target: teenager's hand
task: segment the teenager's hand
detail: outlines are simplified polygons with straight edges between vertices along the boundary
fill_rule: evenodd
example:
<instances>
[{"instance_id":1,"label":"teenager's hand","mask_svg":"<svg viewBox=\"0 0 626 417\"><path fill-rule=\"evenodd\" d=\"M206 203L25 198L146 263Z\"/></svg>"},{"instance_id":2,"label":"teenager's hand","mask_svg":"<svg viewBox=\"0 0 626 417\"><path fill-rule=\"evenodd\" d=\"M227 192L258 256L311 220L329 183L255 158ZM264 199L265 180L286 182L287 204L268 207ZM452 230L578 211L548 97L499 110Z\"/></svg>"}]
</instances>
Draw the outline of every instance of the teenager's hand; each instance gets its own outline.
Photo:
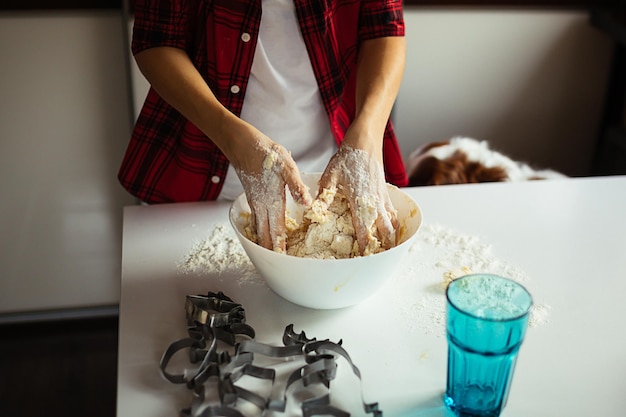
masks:
<instances>
[{"instance_id":1,"label":"teenager's hand","mask_svg":"<svg viewBox=\"0 0 626 417\"><path fill-rule=\"evenodd\" d=\"M348 200L352 216L360 253L365 254L373 235L380 241L384 250L395 246L396 240L397 217L387 191L383 167L374 156L365 150L353 148L344 143L330 161L320 180L319 189L338 189ZM327 206L333 201L324 201L323 203Z\"/></svg>"},{"instance_id":2,"label":"teenager's hand","mask_svg":"<svg viewBox=\"0 0 626 417\"><path fill-rule=\"evenodd\" d=\"M309 206L312 201L308 188L303 184L298 169L289 152L283 147L262 134L258 134L254 146L241 150L238 159L241 163L234 167L243 185L252 214L251 223L255 229L257 236L257 243L266 248L279 252L286 252L286 237L285 214L286 203L285 186L287 186L293 198L297 203Z\"/></svg>"}]
</instances>

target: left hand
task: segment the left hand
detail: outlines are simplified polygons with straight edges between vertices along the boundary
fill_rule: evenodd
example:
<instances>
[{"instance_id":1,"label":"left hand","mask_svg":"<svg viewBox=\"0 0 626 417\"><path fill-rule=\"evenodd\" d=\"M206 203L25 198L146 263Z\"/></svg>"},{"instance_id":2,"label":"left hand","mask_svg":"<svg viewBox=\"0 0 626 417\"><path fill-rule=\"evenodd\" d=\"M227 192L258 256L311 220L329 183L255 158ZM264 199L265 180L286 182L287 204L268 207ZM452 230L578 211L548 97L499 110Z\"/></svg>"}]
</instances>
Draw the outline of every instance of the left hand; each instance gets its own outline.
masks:
<instances>
[{"instance_id":1,"label":"left hand","mask_svg":"<svg viewBox=\"0 0 626 417\"><path fill-rule=\"evenodd\" d=\"M365 150L354 148L344 143L330 161L319 182L319 190L328 189L338 189L345 195L349 203L360 254L364 255L373 234L380 240L383 248L388 249L396 245L397 217L387 191L383 166L372 154ZM333 201L323 201L326 208Z\"/></svg>"}]
</instances>

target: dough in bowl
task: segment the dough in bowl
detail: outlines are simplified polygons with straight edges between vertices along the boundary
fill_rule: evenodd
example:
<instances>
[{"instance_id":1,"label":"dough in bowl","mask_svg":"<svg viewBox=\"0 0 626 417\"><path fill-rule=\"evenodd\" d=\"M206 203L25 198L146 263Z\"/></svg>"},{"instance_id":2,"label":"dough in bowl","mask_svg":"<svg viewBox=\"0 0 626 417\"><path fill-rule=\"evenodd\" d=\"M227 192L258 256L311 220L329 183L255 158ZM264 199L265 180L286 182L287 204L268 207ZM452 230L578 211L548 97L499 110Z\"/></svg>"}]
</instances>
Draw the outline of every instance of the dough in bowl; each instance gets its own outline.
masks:
<instances>
[{"instance_id":1,"label":"dough in bowl","mask_svg":"<svg viewBox=\"0 0 626 417\"><path fill-rule=\"evenodd\" d=\"M360 256L351 214L348 202L345 196L338 191L325 189L304 213L300 222L286 213L287 241L287 254L294 256L321 259L342 259ZM365 222L371 224L368 243L363 255L365 256L384 251L380 241L377 237L374 225L376 218L375 204L366 204L358 209L365 217ZM246 237L255 242L256 237L249 224L245 229ZM326 208L326 202L332 199L332 203Z\"/></svg>"}]
</instances>

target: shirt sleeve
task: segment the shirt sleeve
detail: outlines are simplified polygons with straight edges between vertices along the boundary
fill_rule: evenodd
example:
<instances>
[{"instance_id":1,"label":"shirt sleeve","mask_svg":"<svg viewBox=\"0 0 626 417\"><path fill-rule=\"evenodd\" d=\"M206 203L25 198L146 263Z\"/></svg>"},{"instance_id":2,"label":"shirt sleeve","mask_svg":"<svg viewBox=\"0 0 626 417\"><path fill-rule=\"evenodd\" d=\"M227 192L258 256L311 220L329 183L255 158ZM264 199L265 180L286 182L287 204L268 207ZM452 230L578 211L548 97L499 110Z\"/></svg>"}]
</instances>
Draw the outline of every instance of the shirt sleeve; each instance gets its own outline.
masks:
<instances>
[{"instance_id":1,"label":"shirt sleeve","mask_svg":"<svg viewBox=\"0 0 626 417\"><path fill-rule=\"evenodd\" d=\"M362 2L359 21L359 38L361 42L369 39L392 36L405 36L405 28L403 12L403 4L402 0L367 0Z\"/></svg>"},{"instance_id":2,"label":"shirt sleeve","mask_svg":"<svg viewBox=\"0 0 626 417\"><path fill-rule=\"evenodd\" d=\"M133 33L131 47L132 53L136 54L146 49L161 46L168 46L186 50L190 42L190 33L193 33L193 28L195 24L193 17L198 15L192 11L198 9L203 0L135 0Z\"/></svg>"}]
</instances>

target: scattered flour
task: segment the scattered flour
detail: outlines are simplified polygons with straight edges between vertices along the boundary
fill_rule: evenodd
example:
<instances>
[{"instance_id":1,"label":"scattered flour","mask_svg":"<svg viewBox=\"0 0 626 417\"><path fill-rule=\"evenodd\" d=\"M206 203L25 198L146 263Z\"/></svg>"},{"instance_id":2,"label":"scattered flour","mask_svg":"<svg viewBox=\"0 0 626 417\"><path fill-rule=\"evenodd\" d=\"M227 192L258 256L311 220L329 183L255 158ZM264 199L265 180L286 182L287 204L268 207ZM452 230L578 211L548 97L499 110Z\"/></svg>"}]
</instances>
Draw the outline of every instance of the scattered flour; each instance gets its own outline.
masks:
<instances>
[{"instance_id":1,"label":"scattered flour","mask_svg":"<svg viewBox=\"0 0 626 417\"><path fill-rule=\"evenodd\" d=\"M194 244L189 253L177 264L179 271L186 274L214 274L221 275L227 273L236 275L240 286L247 284L264 285L264 281L257 272L234 233L230 225L226 224L217 224L208 237Z\"/></svg>"},{"instance_id":2,"label":"scattered flour","mask_svg":"<svg viewBox=\"0 0 626 417\"><path fill-rule=\"evenodd\" d=\"M530 279L524 271L507 261L499 258L493 252L493 247L477 238L437 224L423 224L403 266L391 281L391 288L396 283L404 289L401 293L394 293L397 304L401 306L399 313L408 331L419 331L439 337L445 337L446 315L445 289L452 280L473 272L491 273L504 276L526 285ZM207 237L194 244L189 252L178 264L179 271L186 274L229 274L237 276L239 286L248 285L266 285L247 256L229 224L217 224ZM529 327L537 327L549 323L550 306L546 304L533 304L529 319ZM421 294L417 299L413 294Z\"/></svg>"},{"instance_id":3,"label":"scattered flour","mask_svg":"<svg viewBox=\"0 0 626 417\"><path fill-rule=\"evenodd\" d=\"M549 323L549 311L551 308L551 306L544 304L532 305L529 318L529 327L537 327Z\"/></svg>"},{"instance_id":4,"label":"scattered flour","mask_svg":"<svg viewBox=\"0 0 626 417\"><path fill-rule=\"evenodd\" d=\"M403 291L400 300L402 318L409 330L417 330L440 337L445 337L446 315L445 289L452 280L471 273L489 273L504 276L526 285L530 279L526 273L518 267L507 261L499 258L494 254L492 246L481 241L478 237L465 234L437 224L424 224L410 250L404 268L394 279L402 281L403 288L412 283L415 287L415 291ZM536 327L547 323L550 307L544 304L535 304L531 310L529 321L529 327ZM417 299L412 295L416 293L421 294Z\"/></svg>"}]
</instances>

